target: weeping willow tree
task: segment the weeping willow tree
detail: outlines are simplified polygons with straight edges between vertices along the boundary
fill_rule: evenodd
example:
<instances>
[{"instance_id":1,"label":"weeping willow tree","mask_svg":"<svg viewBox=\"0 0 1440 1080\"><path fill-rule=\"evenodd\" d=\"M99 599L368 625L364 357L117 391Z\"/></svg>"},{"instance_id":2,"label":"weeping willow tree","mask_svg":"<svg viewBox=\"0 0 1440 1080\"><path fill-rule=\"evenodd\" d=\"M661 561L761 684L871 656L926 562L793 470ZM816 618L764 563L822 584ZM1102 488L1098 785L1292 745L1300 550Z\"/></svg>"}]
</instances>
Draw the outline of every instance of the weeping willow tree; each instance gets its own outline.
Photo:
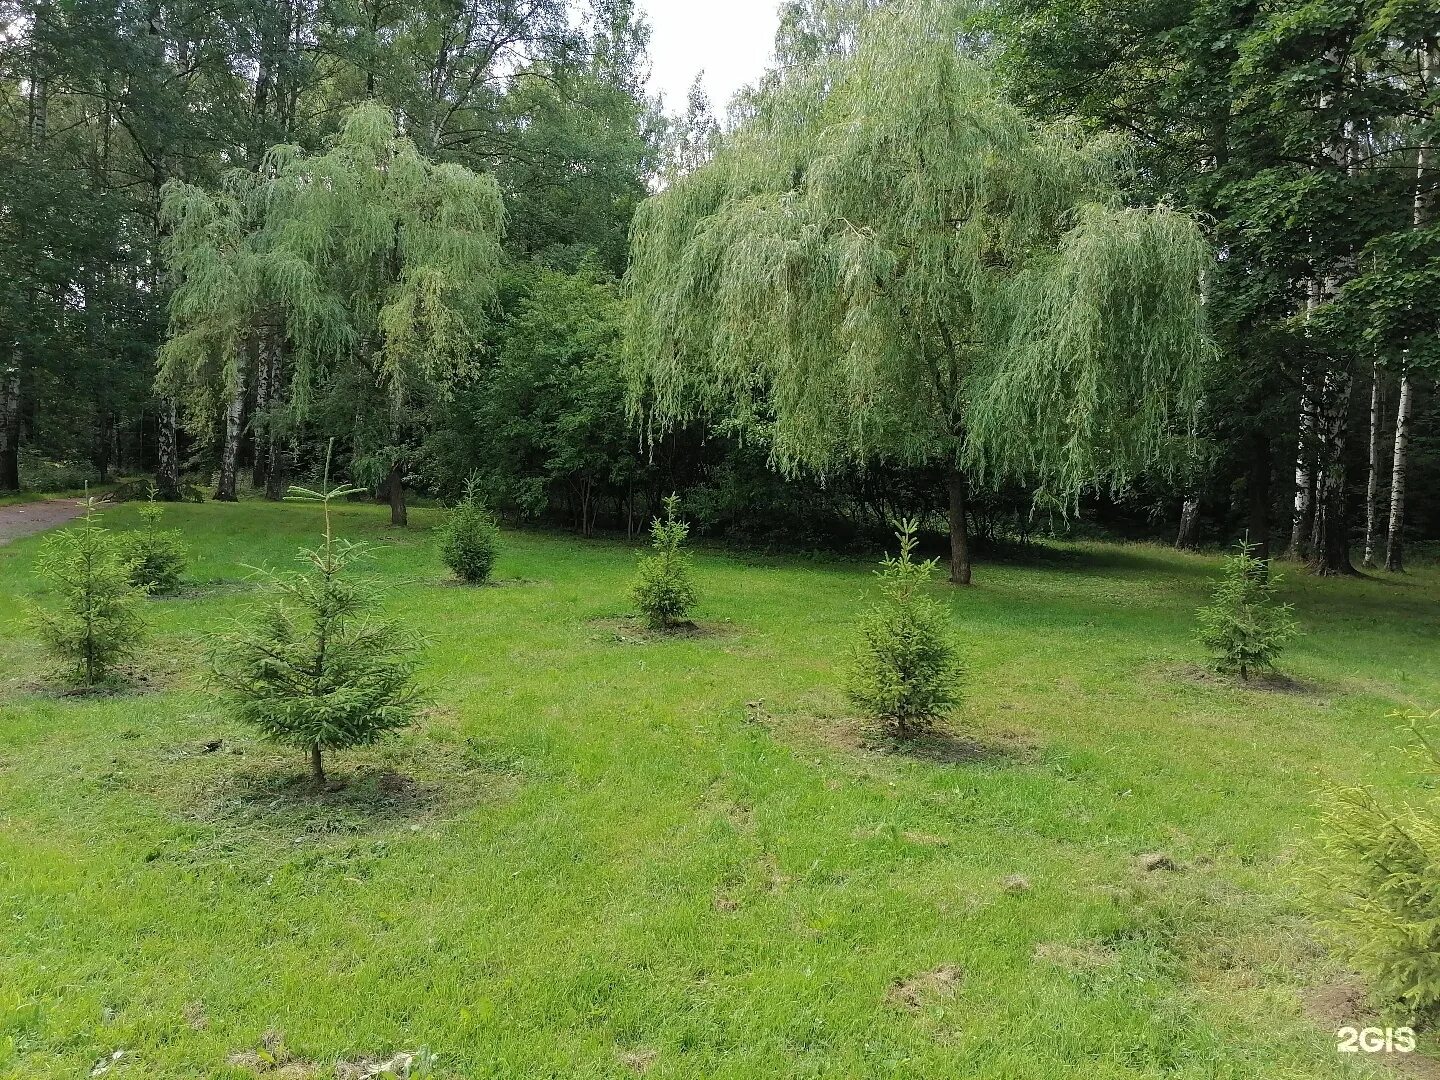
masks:
<instances>
[{"instance_id":1,"label":"weeping willow tree","mask_svg":"<svg viewBox=\"0 0 1440 1080\"><path fill-rule=\"evenodd\" d=\"M324 153L306 154L291 145L272 148L258 174L238 176L214 197L183 184L168 187L163 205L173 231L167 254L178 278L170 338L162 353L162 376L204 372L206 365L241 366L255 326L270 318L292 354L291 414L346 432L353 444L352 471L387 487L393 524L406 524L403 477L422 404L445 396L471 355L500 271L503 207L497 182L458 165L432 163L396 130L391 114L372 102L355 109Z\"/></svg>"},{"instance_id":2,"label":"weeping willow tree","mask_svg":"<svg viewBox=\"0 0 1440 1080\"><path fill-rule=\"evenodd\" d=\"M947 478L954 583L971 580L965 503L970 484L1023 478L1047 497L1068 501L1089 484L1115 483L1169 458L1190 428L1207 351L1199 285L1210 254L1194 222L1167 208L1129 209L1119 198L1120 146L1035 124L1008 102L965 38L962 12L934 0L906 0L864 14L850 43L776 75L751 100L752 117L728 136L714 158L645 202L637 214L628 276L631 402L651 432L708 417L762 432L780 469L825 471L844 461L875 458L944 468Z\"/></svg>"}]
</instances>

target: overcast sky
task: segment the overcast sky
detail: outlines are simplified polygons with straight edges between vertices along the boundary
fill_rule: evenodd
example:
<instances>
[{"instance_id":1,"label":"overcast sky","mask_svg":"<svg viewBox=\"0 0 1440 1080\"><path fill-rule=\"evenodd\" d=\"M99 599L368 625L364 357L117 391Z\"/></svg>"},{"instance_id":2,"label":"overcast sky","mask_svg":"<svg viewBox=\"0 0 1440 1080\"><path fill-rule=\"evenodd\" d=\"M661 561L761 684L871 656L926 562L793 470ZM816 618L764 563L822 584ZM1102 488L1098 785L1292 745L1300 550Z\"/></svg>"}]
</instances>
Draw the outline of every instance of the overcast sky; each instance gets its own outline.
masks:
<instances>
[{"instance_id":1,"label":"overcast sky","mask_svg":"<svg viewBox=\"0 0 1440 1080\"><path fill-rule=\"evenodd\" d=\"M704 69L704 81L716 114L723 120L726 102L743 85L759 76L768 63L778 20L778 0L640 0L652 26L650 53L652 63L651 92L664 94L667 112L683 112L689 87L697 72Z\"/></svg>"}]
</instances>

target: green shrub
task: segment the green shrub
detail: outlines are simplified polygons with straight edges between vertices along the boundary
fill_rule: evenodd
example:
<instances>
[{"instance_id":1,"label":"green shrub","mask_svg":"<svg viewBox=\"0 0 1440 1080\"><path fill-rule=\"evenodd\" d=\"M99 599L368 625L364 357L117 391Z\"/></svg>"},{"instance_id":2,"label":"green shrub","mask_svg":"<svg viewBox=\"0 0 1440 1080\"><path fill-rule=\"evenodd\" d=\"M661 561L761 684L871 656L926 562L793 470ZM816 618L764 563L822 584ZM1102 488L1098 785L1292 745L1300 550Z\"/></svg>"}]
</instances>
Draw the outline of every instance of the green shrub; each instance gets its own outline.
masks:
<instances>
[{"instance_id":1,"label":"green shrub","mask_svg":"<svg viewBox=\"0 0 1440 1080\"><path fill-rule=\"evenodd\" d=\"M414 679L419 641L396 623L376 615L377 593L346 576L355 562L366 554L365 546L333 537L328 504L360 489L337 488L318 492L292 487L290 497L323 502L325 535L321 547L301 551L309 570L268 575L277 595L261 604L219 641L213 671L238 718L256 727L271 741L308 750L315 788L325 785L323 751L368 745L413 722L424 702Z\"/></svg>"},{"instance_id":2,"label":"green shrub","mask_svg":"<svg viewBox=\"0 0 1440 1080\"><path fill-rule=\"evenodd\" d=\"M892 735L903 738L922 733L958 705L963 672L945 607L921 593L935 572L936 560L914 562L916 521L905 521L897 535L900 543L899 557L885 557L880 572L882 599L864 617L846 686L848 698L870 718L880 721Z\"/></svg>"},{"instance_id":3,"label":"green shrub","mask_svg":"<svg viewBox=\"0 0 1440 1080\"><path fill-rule=\"evenodd\" d=\"M651 525L652 554L641 558L631 591L632 597L651 630L670 630L682 623L698 601L698 594L691 576L688 555L680 549L688 535L689 524L677 518L679 502L677 495L673 494L664 499L665 519L654 518Z\"/></svg>"},{"instance_id":4,"label":"green shrub","mask_svg":"<svg viewBox=\"0 0 1440 1080\"><path fill-rule=\"evenodd\" d=\"M479 478L473 475L466 481L463 498L452 511L440 534L440 554L445 565L463 582L473 585L483 584L490 578L498 552L499 530L494 517L484 505L478 493Z\"/></svg>"},{"instance_id":5,"label":"green shrub","mask_svg":"<svg viewBox=\"0 0 1440 1080\"><path fill-rule=\"evenodd\" d=\"M178 530L161 530L158 526L164 515L164 509L156 500L157 489L152 483L149 490L149 501L139 511L143 521L142 528L124 534L122 539L127 553L135 562L131 577L132 584L148 589L151 593L169 593L178 588L187 560L187 549Z\"/></svg>"},{"instance_id":6,"label":"green shrub","mask_svg":"<svg viewBox=\"0 0 1440 1080\"><path fill-rule=\"evenodd\" d=\"M1377 994L1410 1021L1440 1015L1440 797L1395 809L1384 806L1368 788L1337 786L1327 792L1315 878L1325 915L1350 949L1352 961L1373 981ZM1435 727L1440 711L1426 717L1412 716L1409 727L1417 759L1440 778L1440 742Z\"/></svg>"},{"instance_id":7,"label":"green shrub","mask_svg":"<svg viewBox=\"0 0 1440 1080\"><path fill-rule=\"evenodd\" d=\"M1271 668L1275 659L1298 630L1290 616L1291 606L1276 604L1274 597L1280 578L1269 573L1266 564L1253 556L1254 546L1242 540L1233 554L1227 556L1211 603L1198 611L1198 638L1211 654L1212 667L1221 672L1239 675L1243 681L1254 670Z\"/></svg>"},{"instance_id":8,"label":"green shrub","mask_svg":"<svg viewBox=\"0 0 1440 1080\"><path fill-rule=\"evenodd\" d=\"M36 572L52 585L59 598L55 609L36 608L31 622L44 642L86 687L102 682L118 664L132 655L146 632L140 606L146 591L132 583L136 561L116 535L98 525L95 500L87 498L81 524L47 537L36 562Z\"/></svg>"}]
</instances>

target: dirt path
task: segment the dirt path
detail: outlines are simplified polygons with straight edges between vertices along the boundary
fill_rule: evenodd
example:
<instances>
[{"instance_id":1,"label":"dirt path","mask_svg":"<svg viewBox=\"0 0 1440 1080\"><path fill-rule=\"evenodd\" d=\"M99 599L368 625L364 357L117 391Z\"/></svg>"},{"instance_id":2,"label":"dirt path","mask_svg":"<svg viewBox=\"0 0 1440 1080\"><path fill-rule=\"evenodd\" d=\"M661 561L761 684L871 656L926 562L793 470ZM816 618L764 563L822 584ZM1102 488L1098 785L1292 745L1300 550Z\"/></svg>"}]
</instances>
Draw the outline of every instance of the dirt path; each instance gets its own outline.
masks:
<instances>
[{"instance_id":1,"label":"dirt path","mask_svg":"<svg viewBox=\"0 0 1440 1080\"><path fill-rule=\"evenodd\" d=\"M48 499L43 501L0 506L0 547L16 538L45 530L66 523L83 513L82 503L73 499Z\"/></svg>"}]
</instances>

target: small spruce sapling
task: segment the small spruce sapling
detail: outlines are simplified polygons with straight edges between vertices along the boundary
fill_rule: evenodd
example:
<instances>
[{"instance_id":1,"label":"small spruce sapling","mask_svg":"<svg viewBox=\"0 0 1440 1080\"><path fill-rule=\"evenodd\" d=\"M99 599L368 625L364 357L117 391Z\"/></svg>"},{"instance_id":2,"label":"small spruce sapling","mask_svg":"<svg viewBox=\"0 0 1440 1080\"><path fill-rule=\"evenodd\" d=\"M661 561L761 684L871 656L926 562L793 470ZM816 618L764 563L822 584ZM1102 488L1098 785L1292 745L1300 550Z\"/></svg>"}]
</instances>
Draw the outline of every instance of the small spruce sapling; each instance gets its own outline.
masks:
<instances>
[{"instance_id":1,"label":"small spruce sapling","mask_svg":"<svg viewBox=\"0 0 1440 1080\"><path fill-rule=\"evenodd\" d=\"M414 679L419 641L395 622L375 614L378 594L348 576L353 564L368 553L365 545L334 537L329 504L361 489L328 486L328 475L321 491L291 487L289 498L323 504L325 534L320 548L301 550L305 571L266 574L276 593L220 640L213 669L237 716L275 743L302 748L309 753L313 785L320 791L326 782L323 752L368 745L414 722L425 700Z\"/></svg>"},{"instance_id":2,"label":"small spruce sapling","mask_svg":"<svg viewBox=\"0 0 1440 1080\"><path fill-rule=\"evenodd\" d=\"M683 621L698 601L698 594L690 572L689 555L680 549L688 536L689 524L678 518L679 500L677 495L672 494L663 500L665 518L654 517L651 526L651 554L641 558L632 588L632 597L650 629L659 631L672 630Z\"/></svg>"},{"instance_id":3,"label":"small spruce sapling","mask_svg":"<svg viewBox=\"0 0 1440 1080\"><path fill-rule=\"evenodd\" d=\"M1212 667L1223 673L1238 674L1243 681L1256 669L1272 669L1275 659L1297 631L1289 605L1276 604L1275 594L1280 578L1269 573L1266 563L1254 557L1255 546L1241 539L1234 553L1226 557L1211 603L1198 611L1198 639L1210 651Z\"/></svg>"},{"instance_id":4,"label":"small spruce sapling","mask_svg":"<svg viewBox=\"0 0 1440 1080\"><path fill-rule=\"evenodd\" d=\"M169 593L178 588L187 560L187 551L180 533L176 530L165 530L158 527L166 511L157 500L158 489L153 483L149 487L147 503L139 510L143 523L141 528L124 534L124 542L127 553L136 561L131 577L132 584L145 588L152 593Z\"/></svg>"},{"instance_id":5,"label":"small spruce sapling","mask_svg":"<svg viewBox=\"0 0 1440 1080\"><path fill-rule=\"evenodd\" d=\"M870 718L880 721L891 735L904 739L923 733L959 703L963 670L951 631L948 610L922 592L934 574L937 560L915 562L917 522L908 519L900 524L898 557L886 556L877 574L881 582L881 601L864 616L845 689L850 700Z\"/></svg>"},{"instance_id":6,"label":"small spruce sapling","mask_svg":"<svg viewBox=\"0 0 1440 1080\"><path fill-rule=\"evenodd\" d=\"M36 608L31 623L50 650L73 671L77 679L88 688L100 684L122 661L132 656L146 630L140 607L147 590L132 583L136 561L116 535L98 525L97 501L87 496L83 518L79 525L55 534L44 542L36 563L36 573L50 583L59 597L55 609Z\"/></svg>"},{"instance_id":7,"label":"small spruce sapling","mask_svg":"<svg viewBox=\"0 0 1440 1080\"><path fill-rule=\"evenodd\" d=\"M496 560L499 543L499 530L494 517L485 506L479 494L479 477L473 474L466 481L462 499L452 511L440 534L440 555L445 564L464 584L482 585L489 580Z\"/></svg>"},{"instance_id":8,"label":"small spruce sapling","mask_svg":"<svg viewBox=\"0 0 1440 1080\"><path fill-rule=\"evenodd\" d=\"M1392 1005L1405 1021L1440 1017L1440 800L1432 796L1425 801L1398 807L1385 806L1369 788L1336 785L1327 790L1317 856L1311 868L1313 891L1328 923L1338 931L1357 967L1373 980L1377 996ZM1440 779L1440 712L1408 717L1414 756L1425 769Z\"/></svg>"}]
</instances>

